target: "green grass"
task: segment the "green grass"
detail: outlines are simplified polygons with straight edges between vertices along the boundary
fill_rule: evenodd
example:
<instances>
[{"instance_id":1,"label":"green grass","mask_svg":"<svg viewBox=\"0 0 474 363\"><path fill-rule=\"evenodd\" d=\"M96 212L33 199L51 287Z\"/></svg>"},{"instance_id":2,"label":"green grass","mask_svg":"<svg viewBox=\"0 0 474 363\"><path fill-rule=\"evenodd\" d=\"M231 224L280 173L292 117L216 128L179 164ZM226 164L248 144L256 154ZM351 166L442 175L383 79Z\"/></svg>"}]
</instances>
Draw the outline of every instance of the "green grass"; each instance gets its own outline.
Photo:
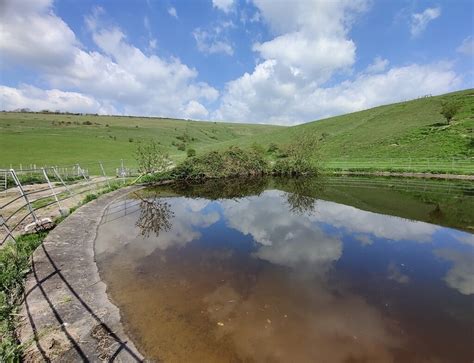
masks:
<instances>
[{"instance_id":1,"label":"green grass","mask_svg":"<svg viewBox=\"0 0 474 363\"><path fill-rule=\"evenodd\" d=\"M47 233L39 233L21 236L16 239L16 243L10 242L0 250L0 360L7 362L14 362L20 360L21 352L14 332L15 322L15 318L23 289L23 282L26 275L29 270L29 264L30 256L41 243L45 237Z\"/></svg>"},{"instance_id":2,"label":"green grass","mask_svg":"<svg viewBox=\"0 0 474 363\"><path fill-rule=\"evenodd\" d=\"M224 150L232 146L238 146L245 149L257 144L267 151L272 143L282 149L304 135L310 134L317 138L319 145L312 159L323 160L323 165L331 169L356 170L420 171L462 173L474 173L472 161L457 161L474 157L474 90L470 89L443 95L388 105L291 127L284 127L206 122L152 118L6 113L0 113L0 144L2 148L0 155L0 166L37 164L58 165L115 160L123 159L132 160L137 142L154 137L170 155L175 162L185 160L188 149L195 149L198 156L213 150ZM448 126L440 112L442 103L449 100L458 102L463 106ZM276 159L277 152L267 153L270 158ZM98 173L97 165L89 171Z\"/></svg>"},{"instance_id":3,"label":"green grass","mask_svg":"<svg viewBox=\"0 0 474 363\"><path fill-rule=\"evenodd\" d=\"M185 159L189 148L198 150L205 145L256 135L261 135L280 128L276 126L205 122L154 118L61 115L25 113L0 113L0 167L9 167L11 163L17 169L21 163L24 169L31 164L42 165L68 165L72 164L125 159L131 160L138 142L152 138L156 139L167 152L176 160ZM182 144L186 145L184 150L177 149ZM84 122L92 124L87 126Z\"/></svg>"},{"instance_id":4,"label":"green grass","mask_svg":"<svg viewBox=\"0 0 474 363\"><path fill-rule=\"evenodd\" d=\"M465 172L473 169L472 161L466 163L458 160L474 157L474 89L378 107L363 111L330 118L272 132L207 146L205 149L226 148L234 144L247 149L256 143L267 149L273 143L281 148L306 135L311 134L320 141L314 158L321 159L329 168L386 170L439 171ZM440 113L442 101L456 100L463 105L449 126Z\"/></svg>"}]
</instances>

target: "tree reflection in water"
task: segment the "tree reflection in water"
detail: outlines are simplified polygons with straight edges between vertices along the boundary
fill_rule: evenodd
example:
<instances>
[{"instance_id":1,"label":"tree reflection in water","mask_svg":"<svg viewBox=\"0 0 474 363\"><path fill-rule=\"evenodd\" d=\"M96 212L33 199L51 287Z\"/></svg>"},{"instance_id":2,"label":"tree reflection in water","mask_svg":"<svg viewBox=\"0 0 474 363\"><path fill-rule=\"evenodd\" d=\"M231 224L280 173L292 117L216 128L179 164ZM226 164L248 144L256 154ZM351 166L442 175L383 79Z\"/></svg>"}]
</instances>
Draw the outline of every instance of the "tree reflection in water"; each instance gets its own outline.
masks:
<instances>
[{"instance_id":1,"label":"tree reflection in water","mask_svg":"<svg viewBox=\"0 0 474 363\"><path fill-rule=\"evenodd\" d=\"M145 199L138 197L141 199L140 206L140 214L136 223L136 226L140 228L141 235L148 238L153 232L157 238L161 231L169 231L172 226L170 219L174 217L174 214L169 203L165 201L155 198Z\"/></svg>"},{"instance_id":2,"label":"tree reflection in water","mask_svg":"<svg viewBox=\"0 0 474 363\"><path fill-rule=\"evenodd\" d=\"M287 191L286 201L291 212L300 215L310 215L315 212L317 198L308 195L308 191L312 191L314 193L320 192L324 187L323 179L295 178L289 182L289 191Z\"/></svg>"}]
</instances>

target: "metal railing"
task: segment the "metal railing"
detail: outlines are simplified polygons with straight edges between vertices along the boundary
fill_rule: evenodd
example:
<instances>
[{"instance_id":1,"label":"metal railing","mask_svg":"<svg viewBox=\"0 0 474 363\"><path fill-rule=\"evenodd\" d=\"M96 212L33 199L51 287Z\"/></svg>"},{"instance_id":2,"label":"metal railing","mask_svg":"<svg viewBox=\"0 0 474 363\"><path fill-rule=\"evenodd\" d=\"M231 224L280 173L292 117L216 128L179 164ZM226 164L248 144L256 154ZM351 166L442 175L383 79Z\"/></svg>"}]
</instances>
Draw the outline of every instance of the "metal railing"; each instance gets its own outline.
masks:
<instances>
[{"instance_id":1,"label":"metal railing","mask_svg":"<svg viewBox=\"0 0 474 363\"><path fill-rule=\"evenodd\" d=\"M53 218L66 215L71 207L79 205L87 194L93 194L117 184L126 184L127 179L137 174L136 170L132 168L127 168L124 160L117 162L96 162L94 166L89 162L86 167L78 164L63 166L35 167L26 169L0 169L1 185L3 190L0 194L0 247L9 239L15 240L15 236L25 232L34 231L48 228L54 224ZM100 172L93 176L88 173L92 166Z\"/></svg>"}]
</instances>

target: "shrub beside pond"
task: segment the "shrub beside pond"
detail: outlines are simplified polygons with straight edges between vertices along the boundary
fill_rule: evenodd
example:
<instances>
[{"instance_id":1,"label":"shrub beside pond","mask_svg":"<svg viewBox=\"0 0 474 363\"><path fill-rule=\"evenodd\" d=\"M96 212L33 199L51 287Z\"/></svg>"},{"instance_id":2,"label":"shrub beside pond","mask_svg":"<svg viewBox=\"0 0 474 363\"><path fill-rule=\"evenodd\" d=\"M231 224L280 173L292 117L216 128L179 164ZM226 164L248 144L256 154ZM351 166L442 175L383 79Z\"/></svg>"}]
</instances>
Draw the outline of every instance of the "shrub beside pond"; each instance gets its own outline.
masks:
<instances>
[{"instance_id":1,"label":"shrub beside pond","mask_svg":"<svg viewBox=\"0 0 474 363\"><path fill-rule=\"evenodd\" d=\"M317 169L315 165L302 154L289 152L287 157L277 160L276 162L270 163L264 152L254 148L245 150L238 147L232 147L223 151L212 151L208 153L194 157L190 157L169 171L148 175L141 179L142 182L149 183L157 182L167 180L199 180L225 178L271 175L293 176L317 174Z\"/></svg>"}]
</instances>

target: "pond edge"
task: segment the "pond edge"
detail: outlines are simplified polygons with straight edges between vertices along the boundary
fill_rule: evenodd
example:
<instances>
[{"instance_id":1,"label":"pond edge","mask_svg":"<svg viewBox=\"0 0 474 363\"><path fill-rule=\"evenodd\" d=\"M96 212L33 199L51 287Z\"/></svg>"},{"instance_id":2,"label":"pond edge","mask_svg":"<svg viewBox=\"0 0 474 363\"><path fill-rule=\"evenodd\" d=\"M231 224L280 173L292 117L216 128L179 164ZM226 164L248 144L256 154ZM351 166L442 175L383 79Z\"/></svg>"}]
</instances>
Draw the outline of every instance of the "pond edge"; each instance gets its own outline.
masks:
<instances>
[{"instance_id":1,"label":"pond edge","mask_svg":"<svg viewBox=\"0 0 474 363\"><path fill-rule=\"evenodd\" d=\"M32 259L32 270L28 275L25 285L25 293L20 312L21 322L17 330L19 340L24 348L24 361L84 361L113 360L119 362L133 362L142 361L143 357L125 332L118 307L113 304L107 294L107 286L101 279L95 260L94 246L98 228L108 204L141 187L126 187L105 195L81 207L51 231L42 244L34 253Z\"/></svg>"}]
</instances>

